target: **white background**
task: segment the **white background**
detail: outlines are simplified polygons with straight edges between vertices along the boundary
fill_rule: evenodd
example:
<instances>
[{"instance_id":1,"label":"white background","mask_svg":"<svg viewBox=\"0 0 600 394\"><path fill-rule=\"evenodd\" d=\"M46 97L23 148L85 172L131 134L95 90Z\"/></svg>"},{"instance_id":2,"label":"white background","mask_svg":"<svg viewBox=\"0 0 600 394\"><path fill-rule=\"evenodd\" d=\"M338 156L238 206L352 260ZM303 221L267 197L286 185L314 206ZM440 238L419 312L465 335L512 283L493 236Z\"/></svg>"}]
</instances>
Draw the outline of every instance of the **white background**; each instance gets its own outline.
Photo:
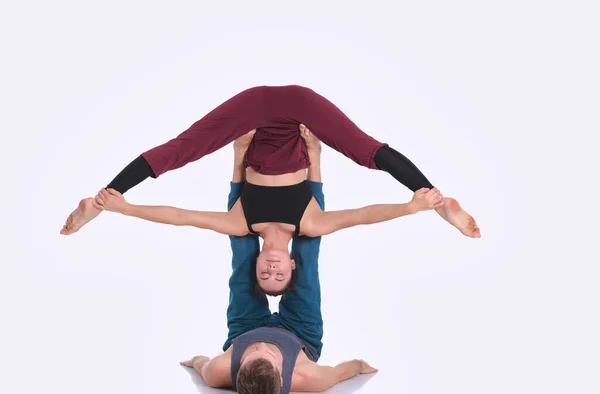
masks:
<instances>
[{"instance_id":1,"label":"white background","mask_svg":"<svg viewBox=\"0 0 600 394\"><path fill-rule=\"evenodd\" d=\"M213 393L177 362L194 355L217 355L225 338L230 252L226 237L191 228L175 228L105 213L73 237L58 236L62 223L81 198L93 195L138 154L175 136L225 99L253 85L308 85L334 102L368 133L409 156L445 195L456 197L481 225L483 239L469 240L430 211L377 226L355 228L323 238L320 264L325 330L322 364L362 357L381 371L370 379L357 378L331 391L339 393L598 393L600 360L597 236L599 96L598 14L589 1L326 2L72 1L2 1L0 7L2 218L0 294L0 393ZM213 210L225 210L232 159L232 147L227 148L158 179L145 181L126 195L131 202ZM327 147L322 162L328 210L376 203L408 201L412 194L387 174L362 168Z\"/></svg>"}]
</instances>

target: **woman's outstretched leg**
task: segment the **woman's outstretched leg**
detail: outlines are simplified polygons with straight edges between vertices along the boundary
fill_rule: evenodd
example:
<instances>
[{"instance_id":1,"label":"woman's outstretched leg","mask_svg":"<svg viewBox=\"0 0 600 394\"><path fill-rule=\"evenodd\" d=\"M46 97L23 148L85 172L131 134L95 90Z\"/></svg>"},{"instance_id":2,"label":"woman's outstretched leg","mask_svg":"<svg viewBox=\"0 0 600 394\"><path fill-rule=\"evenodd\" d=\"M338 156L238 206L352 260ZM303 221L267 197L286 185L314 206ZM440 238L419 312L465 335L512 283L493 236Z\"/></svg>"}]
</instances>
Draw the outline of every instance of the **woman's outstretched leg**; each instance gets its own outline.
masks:
<instances>
[{"instance_id":1,"label":"woman's outstretched leg","mask_svg":"<svg viewBox=\"0 0 600 394\"><path fill-rule=\"evenodd\" d=\"M374 160L378 168L387 172L400 182L411 190L416 191L422 187L433 188L433 186L421 172L409 159L389 146L384 146L379 149L375 155ZM442 218L455 227L464 235L473 238L477 238L481 237L480 230L473 217L463 210L458 201L452 198L445 197L443 206L435 210Z\"/></svg>"},{"instance_id":2,"label":"woman's outstretched leg","mask_svg":"<svg viewBox=\"0 0 600 394\"><path fill-rule=\"evenodd\" d=\"M396 150L366 134L337 107L327 99L310 89L298 86L284 87L289 91L279 93L293 97L294 106L292 116L308 127L315 136L324 143L353 160L358 164L373 169L379 169L387 172L409 189L414 192L422 188L434 188L432 184L418 168L406 157ZM473 217L463 210L456 200L451 198L445 198L443 207L435 210L441 217L454 226L465 235L474 238L480 238L480 231Z\"/></svg>"},{"instance_id":3,"label":"woman's outstretched leg","mask_svg":"<svg viewBox=\"0 0 600 394\"><path fill-rule=\"evenodd\" d=\"M260 117L264 112L263 101L264 87L254 87L237 94L220 105L192 125L185 131L176 137L161 145L142 153L123 169L107 186L116 190L123 194L130 189L148 178L156 178L167 172L184 166L220 149L251 130L256 128ZM92 198L87 198L80 201L79 205L68 217L60 233L64 235L70 235L76 232L87 223L99 215L101 211L94 208L91 203Z\"/></svg>"}]
</instances>

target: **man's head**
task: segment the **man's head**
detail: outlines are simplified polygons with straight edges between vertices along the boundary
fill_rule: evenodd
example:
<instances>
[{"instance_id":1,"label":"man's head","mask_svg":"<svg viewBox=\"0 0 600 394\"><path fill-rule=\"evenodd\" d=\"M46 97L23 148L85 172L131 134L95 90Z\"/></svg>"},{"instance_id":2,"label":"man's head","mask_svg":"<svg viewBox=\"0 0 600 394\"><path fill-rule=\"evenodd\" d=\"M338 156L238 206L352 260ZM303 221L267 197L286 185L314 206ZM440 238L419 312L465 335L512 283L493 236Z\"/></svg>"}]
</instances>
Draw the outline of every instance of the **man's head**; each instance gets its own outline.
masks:
<instances>
[{"instance_id":1,"label":"man's head","mask_svg":"<svg viewBox=\"0 0 600 394\"><path fill-rule=\"evenodd\" d=\"M275 296L283 294L290 286L292 282L292 274L296 267L294 260L290 258L289 254L285 251L269 248L263 248L256 260L256 278L258 286L265 294Z\"/></svg>"},{"instance_id":2,"label":"man's head","mask_svg":"<svg viewBox=\"0 0 600 394\"><path fill-rule=\"evenodd\" d=\"M252 345L250 351L243 360L237 375L236 382L236 388L238 393L243 394L278 394L283 383L281 375L282 365L283 361L281 356L269 349L265 343L261 342Z\"/></svg>"}]
</instances>

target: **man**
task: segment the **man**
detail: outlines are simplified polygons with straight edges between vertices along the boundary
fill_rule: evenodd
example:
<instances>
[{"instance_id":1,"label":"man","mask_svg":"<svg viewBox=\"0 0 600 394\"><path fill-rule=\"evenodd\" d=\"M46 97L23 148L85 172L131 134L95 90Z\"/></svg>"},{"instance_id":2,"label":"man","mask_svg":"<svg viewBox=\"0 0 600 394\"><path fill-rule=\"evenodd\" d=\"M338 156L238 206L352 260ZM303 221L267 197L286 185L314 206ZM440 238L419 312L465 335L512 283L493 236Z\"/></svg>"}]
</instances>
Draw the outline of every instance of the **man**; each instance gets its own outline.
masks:
<instances>
[{"instance_id":1,"label":"man","mask_svg":"<svg viewBox=\"0 0 600 394\"><path fill-rule=\"evenodd\" d=\"M198 356L181 364L198 372L210 387L235 388L240 393L275 394L293 391L314 392L324 391L342 381L360 374L368 374L378 371L360 359L342 363L335 367L322 366L317 364L322 348L323 322L320 307L320 287L318 271L318 260L321 238L295 237L292 244L292 254L296 262L294 285L282 296L279 306L279 313L270 313L266 296L256 291L254 279L254 263L259 251L259 240L254 234L241 237L230 236L232 252L232 275L229 282L230 290L230 301L227 313L229 335L223 347L224 353L213 358ZM234 143L234 171L227 209L231 209L240 194L245 172L244 156L250 140L241 138ZM308 183L315 198L323 210L324 204L320 168L320 144L315 144L308 152L311 165L308 169Z\"/></svg>"}]
</instances>

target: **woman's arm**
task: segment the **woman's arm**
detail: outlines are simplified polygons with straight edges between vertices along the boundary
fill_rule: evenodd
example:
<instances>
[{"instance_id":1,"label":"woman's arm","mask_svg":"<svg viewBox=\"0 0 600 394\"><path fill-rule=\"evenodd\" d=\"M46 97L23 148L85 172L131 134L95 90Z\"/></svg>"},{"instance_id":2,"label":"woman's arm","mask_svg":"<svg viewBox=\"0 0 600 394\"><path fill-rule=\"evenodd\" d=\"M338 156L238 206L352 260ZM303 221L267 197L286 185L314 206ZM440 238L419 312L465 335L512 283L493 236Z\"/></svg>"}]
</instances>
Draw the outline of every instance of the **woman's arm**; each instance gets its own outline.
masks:
<instances>
[{"instance_id":1,"label":"woman's arm","mask_svg":"<svg viewBox=\"0 0 600 394\"><path fill-rule=\"evenodd\" d=\"M209 212L188 210L167 206L145 206L129 204L127 209L120 213L157 223L171 224L177 226L191 226L204 229L212 230L225 235L242 235L237 227L232 221L232 216L227 212Z\"/></svg>"},{"instance_id":2,"label":"woman's arm","mask_svg":"<svg viewBox=\"0 0 600 394\"><path fill-rule=\"evenodd\" d=\"M311 225L306 228L306 235L310 237L316 237L330 234L343 229L361 225L373 224L388 221L403 216L410 215L418 212L410 202L403 204L384 204L372 205L356 209L352 209L336 211L324 212L317 216Z\"/></svg>"},{"instance_id":3,"label":"woman's arm","mask_svg":"<svg viewBox=\"0 0 600 394\"><path fill-rule=\"evenodd\" d=\"M384 222L395 219L402 216L411 215L421 211L434 209L441 206L443 197L438 189L424 189L417 190L410 202L402 204L382 204L372 205L356 209L352 209L318 213L306 228L305 236L315 237L330 234L343 229L359 225L366 225Z\"/></svg>"},{"instance_id":4,"label":"woman's arm","mask_svg":"<svg viewBox=\"0 0 600 394\"><path fill-rule=\"evenodd\" d=\"M212 230L219 233L227 235L237 235L239 236L247 234L246 230L236 222L234 215L239 212L233 210L229 212L206 212L189 210L166 206L147 206L128 204L120 193L112 189L101 190L96 197L94 203L98 208L158 223L168 224L178 226L190 226Z\"/></svg>"}]
</instances>

